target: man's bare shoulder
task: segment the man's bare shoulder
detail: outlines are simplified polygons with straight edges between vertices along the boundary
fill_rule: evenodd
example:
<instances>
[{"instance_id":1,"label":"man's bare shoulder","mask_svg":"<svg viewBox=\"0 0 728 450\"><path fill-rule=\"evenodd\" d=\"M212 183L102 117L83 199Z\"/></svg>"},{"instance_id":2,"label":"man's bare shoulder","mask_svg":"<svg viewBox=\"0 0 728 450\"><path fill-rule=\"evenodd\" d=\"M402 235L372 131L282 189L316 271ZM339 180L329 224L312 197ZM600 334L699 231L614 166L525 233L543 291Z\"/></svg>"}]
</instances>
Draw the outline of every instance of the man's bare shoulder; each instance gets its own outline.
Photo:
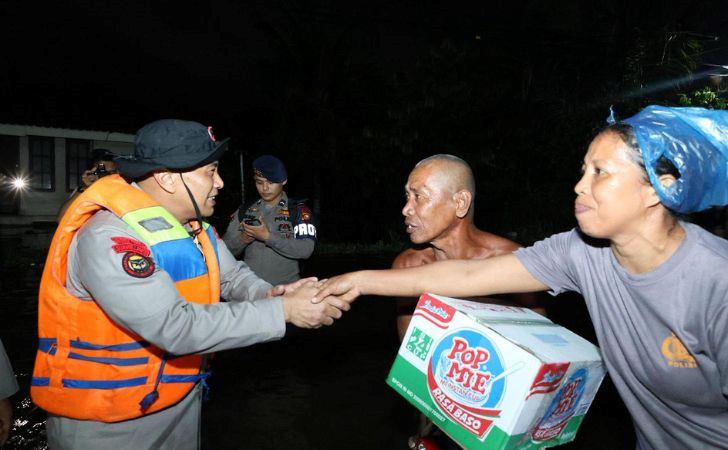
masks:
<instances>
[{"instance_id":1,"label":"man's bare shoulder","mask_svg":"<svg viewBox=\"0 0 728 450\"><path fill-rule=\"evenodd\" d=\"M477 242L482 249L488 254L486 257L498 256L499 255L511 253L523 246L507 238L500 236L481 230L477 230L477 234L475 236Z\"/></svg>"},{"instance_id":2,"label":"man's bare shoulder","mask_svg":"<svg viewBox=\"0 0 728 450\"><path fill-rule=\"evenodd\" d=\"M477 235L478 242L482 243L485 246L495 249L500 249L504 251L511 252L522 247L522 245L505 237L485 231L479 229Z\"/></svg>"},{"instance_id":3,"label":"man's bare shoulder","mask_svg":"<svg viewBox=\"0 0 728 450\"><path fill-rule=\"evenodd\" d=\"M414 267L428 264L436 260L433 249L428 247L424 249L417 249L411 248L404 251L396 257L392 264L392 268L403 268Z\"/></svg>"}]
</instances>

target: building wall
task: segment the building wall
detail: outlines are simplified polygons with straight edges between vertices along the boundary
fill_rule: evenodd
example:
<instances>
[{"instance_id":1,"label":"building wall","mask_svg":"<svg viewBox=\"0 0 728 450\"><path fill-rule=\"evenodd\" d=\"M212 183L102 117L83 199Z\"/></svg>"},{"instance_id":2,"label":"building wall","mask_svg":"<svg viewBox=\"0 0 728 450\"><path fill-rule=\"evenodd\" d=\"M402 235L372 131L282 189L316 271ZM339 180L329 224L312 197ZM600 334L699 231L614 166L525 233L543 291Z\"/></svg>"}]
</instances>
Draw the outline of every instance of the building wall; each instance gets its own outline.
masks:
<instances>
[{"instance_id":1,"label":"building wall","mask_svg":"<svg viewBox=\"0 0 728 450\"><path fill-rule=\"evenodd\" d=\"M133 135L120 133L38 127L16 125L0 124L0 134L14 135L19 136L19 159L21 171L28 174L30 165L29 136L45 136L54 138L54 172L55 178L53 191L40 191L26 190L20 193L19 211L17 215L0 215L0 224L20 225L38 222L55 222L60 208L70 195L66 188L66 139L81 139L90 141L93 148L104 148L119 154L131 154L133 150Z\"/></svg>"}]
</instances>

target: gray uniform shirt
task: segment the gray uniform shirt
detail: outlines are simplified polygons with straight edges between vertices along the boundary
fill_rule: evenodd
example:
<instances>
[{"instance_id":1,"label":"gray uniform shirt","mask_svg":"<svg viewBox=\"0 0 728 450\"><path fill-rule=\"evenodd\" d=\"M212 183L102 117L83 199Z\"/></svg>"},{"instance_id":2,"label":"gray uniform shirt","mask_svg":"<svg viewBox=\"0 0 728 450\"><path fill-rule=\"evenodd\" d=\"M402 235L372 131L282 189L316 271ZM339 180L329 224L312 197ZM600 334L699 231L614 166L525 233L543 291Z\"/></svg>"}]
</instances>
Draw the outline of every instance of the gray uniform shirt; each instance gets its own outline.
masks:
<instances>
[{"instance_id":1,"label":"gray uniform shirt","mask_svg":"<svg viewBox=\"0 0 728 450\"><path fill-rule=\"evenodd\" d=\"M0 400L5 399L9 397L18 391L18 386L16 378L1 340L0 342Z\"/></svg>"},{"instance_id":2,"label":"gray uniform shirt","mask_svg":"<svg viewBox=\"0 0 728 450\"><path fill-rule=\"evenodd\" d=\"M638 275L630 274L619 265L609 246L588 242L576 231L558 234L516 252L517 256L531 274L557 294L567 290L579 292L584 296L609 373L634 421L638 449L691 449L728 448L728 313L728 241L717 237L695 225L681 222L686 232L685 240L669 259L652 272Z\"/></svg>"},{"instance_id":3,"label":"gray uniform shirt","mask_svg":"<svg viewBox=\"0 0 728 450\"><path fill-rule=\"evenodd\" d=\"M236 260L218 238L218 250L221 284L221 296L230 302L208 305L189 303L180 296L170 276L157 265L150 276L141 278L128 275L123 268L123 255L113 249L112 237L141 238L125 223L109 211L100 211L86 223L72 240L68 257L67 288L70 293L82 300L95 301L117 324L134 332L155 345L173 354L208 353L281 338L286 330L281 298L264 298L271 285L257 277L245 264ZM114 423L77 420L50 415L47 423L48 441L51 448L135 448L195 449L199 446L200 384L178 404L165 410L132 420Z\"/></svg>"},{"instance_id":4,"label":"gray uniform shirt","mask_svg":"<svg viewBox=\"0 0 728 450\"><path fill-rule=\"evenodd\" d=\"M309 258L314 249L316 240L316 229L311 212L305 205L298 206L289 204L287 194L283 192L281 201L277 204L270 206L266 205L261 199L257 201L246 210L243 217L234 214L223 237L224 241L232 253L237 256L244 251L244 260L255 274L274 285L293 282L299 279L299 260ZM241 242L241 221L245 218L258 218L262 217L270 233L270 238L264 242L256 240L246 245Z\"/></svg>"}]
</instances>

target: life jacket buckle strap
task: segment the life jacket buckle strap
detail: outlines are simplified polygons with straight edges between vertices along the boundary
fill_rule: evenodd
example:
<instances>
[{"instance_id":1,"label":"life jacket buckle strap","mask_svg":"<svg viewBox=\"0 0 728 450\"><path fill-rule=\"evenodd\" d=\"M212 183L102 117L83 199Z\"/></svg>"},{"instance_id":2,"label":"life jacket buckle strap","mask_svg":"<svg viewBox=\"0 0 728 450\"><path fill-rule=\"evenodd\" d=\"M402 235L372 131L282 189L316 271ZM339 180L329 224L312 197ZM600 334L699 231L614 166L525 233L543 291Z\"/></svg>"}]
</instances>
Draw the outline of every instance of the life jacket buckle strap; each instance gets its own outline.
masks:
<instances>
[{"instance_id":1,"label":"life jacket buckle strap","mask_svg":"<svg viewBox=\"0 0 728 450\"><path fill-rule=\"evenodd\" d=\"M169 354L165 352L162 358L160 366L155 382L153 390L144 397L140 402L140 404L142 411L146 411L151 405L159 399L158 387L162 377L164 370Z\"/></svg>"}]
</instances>

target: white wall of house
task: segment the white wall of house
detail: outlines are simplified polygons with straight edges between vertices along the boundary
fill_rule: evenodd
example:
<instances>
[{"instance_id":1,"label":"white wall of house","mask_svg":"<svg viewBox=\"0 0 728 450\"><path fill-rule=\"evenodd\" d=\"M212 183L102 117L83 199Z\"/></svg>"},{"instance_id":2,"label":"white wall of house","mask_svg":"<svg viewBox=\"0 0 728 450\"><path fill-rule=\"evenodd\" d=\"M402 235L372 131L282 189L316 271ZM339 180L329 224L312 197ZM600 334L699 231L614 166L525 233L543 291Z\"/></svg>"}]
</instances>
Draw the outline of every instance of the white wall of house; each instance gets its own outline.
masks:
<instances>
[{"instance_id":1,"label":"white wall of house","mask_svg":"<svg viewBox=\"0 0 728 450\"><path fill-rule=\"evenodd\" d=\"M55 221L60 207L68 199L70 194L67 190L66 145L66 139L76 139L90 141L92 149L99 148L104 148L119 154L132 154L134 135L114 132L82 130L29 126L8 124L0 124L0 135L19 136L19 160L21 173L28 174L30 165L29 136L53 137L54 141L54 159L55 165L54 172L55 178L53 191L42 191L26 190L20 194L19 211L17 215L0 215L0 224L29 224L35 222Z\"/></svg>"}]
</instances>

